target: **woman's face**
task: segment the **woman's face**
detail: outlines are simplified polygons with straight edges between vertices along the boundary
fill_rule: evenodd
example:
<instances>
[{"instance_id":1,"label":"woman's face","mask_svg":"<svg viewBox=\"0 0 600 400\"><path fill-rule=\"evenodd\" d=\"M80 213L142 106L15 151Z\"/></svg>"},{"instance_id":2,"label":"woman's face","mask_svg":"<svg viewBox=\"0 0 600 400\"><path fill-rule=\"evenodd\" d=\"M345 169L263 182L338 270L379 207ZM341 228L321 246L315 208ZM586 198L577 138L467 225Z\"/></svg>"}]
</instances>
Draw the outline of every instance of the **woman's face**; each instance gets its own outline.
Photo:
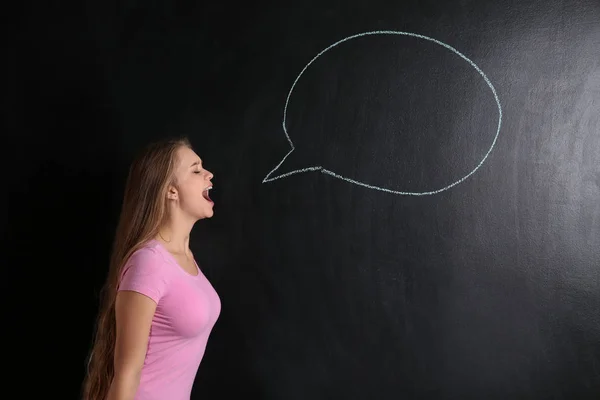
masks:
<instances>
[{"instance_id":1,"label":"woman's face","mask_svg":"<svg viewBox=\"0 0 600 400\"><path fill-rule=\"evenodd\" d=\"M169 196L175 194L174 198L176 199L179 207L183 213L196 219L209 218L213 216L213 202L209 196L209 192L212 187L211 179L213 178L213 174L209 171L203 168L202 161L198 155L191 149L186 147L181 147L177 153L178 165L175 170L175 182L174 189L169 190Z\"/></svg>"}]
</instances>

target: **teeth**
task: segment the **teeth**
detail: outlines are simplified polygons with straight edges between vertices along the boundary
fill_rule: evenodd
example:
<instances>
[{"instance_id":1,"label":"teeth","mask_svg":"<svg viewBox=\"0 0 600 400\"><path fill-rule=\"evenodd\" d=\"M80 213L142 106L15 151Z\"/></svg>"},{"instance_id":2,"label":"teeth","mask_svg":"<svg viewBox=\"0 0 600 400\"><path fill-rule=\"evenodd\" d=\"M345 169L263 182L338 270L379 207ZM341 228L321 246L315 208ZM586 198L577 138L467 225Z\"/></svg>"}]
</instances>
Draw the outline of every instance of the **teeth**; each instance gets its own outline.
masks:
<instances>
[{"instance_id":1,"label":"teeth","mask_svg":"<svg viewBox=\"0 0 600 400\"><path fill-rule=\"evenodd\" d=\"M206 188L205 187L204 192L206 192L205 196L203 193L203 197L208 200L211 201L209 193L212 188L212 186L210 186Z\"/></svg>"}]
</instances>

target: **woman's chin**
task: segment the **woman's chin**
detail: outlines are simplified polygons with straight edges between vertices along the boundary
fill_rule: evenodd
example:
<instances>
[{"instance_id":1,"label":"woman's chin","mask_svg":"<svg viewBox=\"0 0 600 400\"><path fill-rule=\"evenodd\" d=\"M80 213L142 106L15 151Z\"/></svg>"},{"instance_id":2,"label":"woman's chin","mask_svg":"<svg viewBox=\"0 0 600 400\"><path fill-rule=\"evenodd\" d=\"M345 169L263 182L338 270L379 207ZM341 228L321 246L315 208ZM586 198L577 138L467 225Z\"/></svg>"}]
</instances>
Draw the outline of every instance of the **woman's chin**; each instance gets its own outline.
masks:
<instances>
[{"instance_id":1,"label":"woman's chin","mask_svg":"<svg viewBox=\"0 0 600 400\"><path fill-rule=\"evenodd\" d=\"M214 215L214 211L211 204L210 208L206 208L208 209L204 212L204 218L210 218Z\"/></svg>"}]
</instances>

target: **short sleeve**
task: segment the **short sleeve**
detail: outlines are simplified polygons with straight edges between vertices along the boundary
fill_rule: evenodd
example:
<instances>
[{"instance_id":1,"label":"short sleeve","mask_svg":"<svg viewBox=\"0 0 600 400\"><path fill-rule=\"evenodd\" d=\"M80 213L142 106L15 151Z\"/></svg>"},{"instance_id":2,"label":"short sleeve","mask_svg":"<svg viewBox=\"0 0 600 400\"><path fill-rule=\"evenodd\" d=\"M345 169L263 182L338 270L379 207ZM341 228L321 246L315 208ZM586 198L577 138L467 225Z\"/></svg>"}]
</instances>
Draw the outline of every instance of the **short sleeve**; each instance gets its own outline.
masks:
<instances>
[{"instance_id":1,"label":"short sleeve","mask_svg":"<svg viewBox=\"0 0 600 400\"><path fill-rule=\"evenodd\" d=\"M149 248L143 248L133 253L124 267L124 271L118 287L118 291L126 290L139 292L149 297L157 303L166 291L168 278L163 257L156 250Z\"/></svg>"}]
</instances>

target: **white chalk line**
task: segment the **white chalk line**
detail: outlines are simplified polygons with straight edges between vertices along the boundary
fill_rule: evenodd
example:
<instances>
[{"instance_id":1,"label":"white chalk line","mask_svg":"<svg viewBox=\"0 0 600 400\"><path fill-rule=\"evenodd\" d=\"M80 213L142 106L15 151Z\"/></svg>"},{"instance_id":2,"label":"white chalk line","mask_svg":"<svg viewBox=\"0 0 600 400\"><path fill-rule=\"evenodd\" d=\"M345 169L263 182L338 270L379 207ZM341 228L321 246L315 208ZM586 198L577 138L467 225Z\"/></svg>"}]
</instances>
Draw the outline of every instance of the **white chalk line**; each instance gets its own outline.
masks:
<instances>
[{"instance_id":1,"label":"white chalk line","mask_svg":"<svg viewBox=\"0 0 600 400\"><path fill-rule=\"evenodd\" d=\"M296 174L312 171L319 171L344 181L371 189L394 194L419 196L436 194L451 188L461 183L475 173L487 159L495 145L501 128L502 120L502 109L499 98L493 85L483 71L472 61L453 47L436 39L423 35L408 32L384 30L378 31L365 32L350 36L340 40L329 46L317 54L302 70L295 80L288 94L284 109L283 124L283 129L286 137L291 147L291 149L275 167L265 177L261 183L266 183ZM389 35L400 35L409 36L431 41L450 50L468 62L483 78L491 90L497 105L499 113L497 130L495 136L491 145L487 152L476 167L466 175L458 180L446 186L436 190L421 192L409 192L389 189L365 183L340 175L321 166L315 166L294 170L271 178L270 176L283 164L288 156L295 150L295 146L290 138L286 128L287 109L291 95L297 83L302 75L311 64L320 56L332 48L346 41L359 37L378 34Z\"/></svg>"}]
</instances>

